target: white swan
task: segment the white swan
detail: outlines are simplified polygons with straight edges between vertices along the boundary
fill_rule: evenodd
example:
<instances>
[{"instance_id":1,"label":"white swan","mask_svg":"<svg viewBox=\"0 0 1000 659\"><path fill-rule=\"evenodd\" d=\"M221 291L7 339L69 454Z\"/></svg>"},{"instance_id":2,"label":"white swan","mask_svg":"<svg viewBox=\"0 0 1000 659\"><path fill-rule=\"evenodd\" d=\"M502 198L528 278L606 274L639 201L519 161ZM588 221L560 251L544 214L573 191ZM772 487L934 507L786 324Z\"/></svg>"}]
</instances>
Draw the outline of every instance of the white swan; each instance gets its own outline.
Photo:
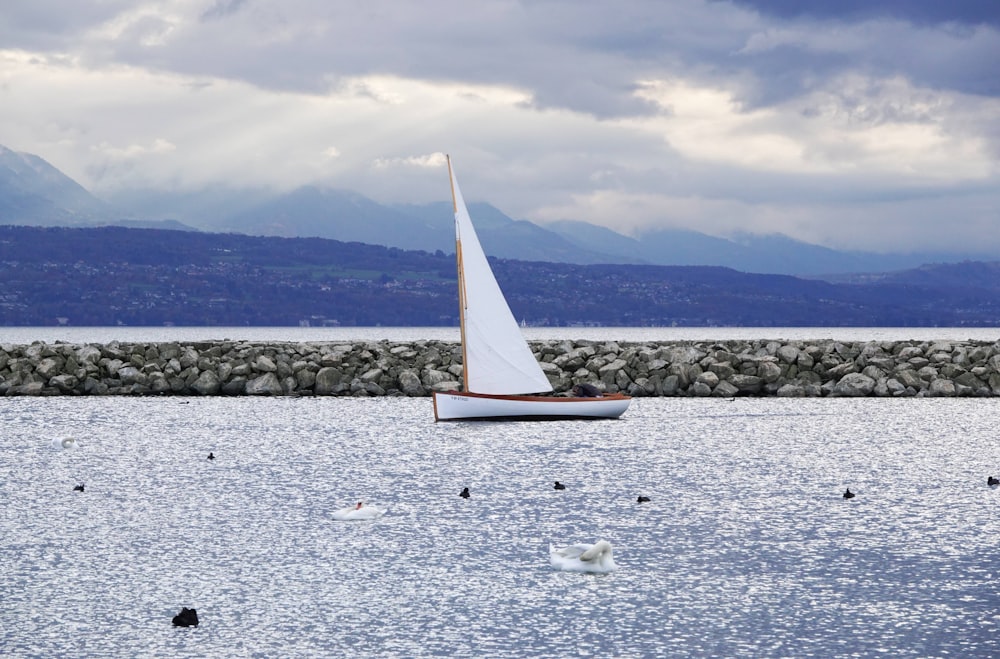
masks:
<instances>
[{"instance_id":1,"label":"white swan","mask_svg":"<svg viewBox=\"0 0 1000 659\"><path fill-rule=\"evenodd\" d=\"M333 513L332 519L342 521L369 520L376 519L387 511L374 506L364 505L362 501L355 506L341 509Z\"/></svg>"},{"instance_id":2,"label":"white swan","mask_svg":"<svg viewBox=\"0 0 1000 659\"><path fill-rule=\"evenodd\" d=\"M601 540L592 545L578 544L556 549L550 544L550 559L552 566L560 570L593 573L608 573L617 569L613 556L612 545L607 541Z\"/></svg>"},{"instance_id":3,"label":"white swan","mask_svg":"<svg viewBox=\"0 0 1000 659\"><path fill-rule=\"evenodd\" d=\"M72 450L80 447L79 443L73 438L53 438L50 443L51 448L58 450L64 450L62 449Z\"/></svg>"}]
</instances>

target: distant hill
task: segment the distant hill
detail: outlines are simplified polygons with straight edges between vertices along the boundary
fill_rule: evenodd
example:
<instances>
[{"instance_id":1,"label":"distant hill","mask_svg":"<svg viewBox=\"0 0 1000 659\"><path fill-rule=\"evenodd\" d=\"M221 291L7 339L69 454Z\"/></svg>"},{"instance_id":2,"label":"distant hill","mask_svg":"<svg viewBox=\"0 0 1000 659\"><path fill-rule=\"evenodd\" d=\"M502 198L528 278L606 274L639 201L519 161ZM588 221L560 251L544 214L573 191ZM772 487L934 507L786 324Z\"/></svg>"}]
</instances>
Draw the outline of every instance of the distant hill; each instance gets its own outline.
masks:
<instances>
[{"instance_id":1,"label":"distant hill","mask_svg":"<svg viewBox=\"0 0 1000 659\"><path fill-rule=\"evenodd\" d=\"M641 231L635 238L623 236L607 229L576 221L558 221L544 226L583 249L600 248L614 258L613 262L642 262L654 264L702 266L721 265L743 272L782 274L826 278L836 274L892 271L916 267L928 263L971 260L969 256L939 253L885 254L835 250L794 240L779 234L766 235L742 234L729 239L715 237L694 231L670 229Z\"/></svg>"},{"instance_id":2,"label":"distant hill","mask_svg":"<svg viewBox=\"0 0 1000 659\"><path fill-rule=\"evenodd\" d=\"M280 237L313 237L432 252L454 250L454 229L450 200L421 205L383 205L355 192L309 185L280 195L259 189L213 188L198 191L118 190L108 202L98 199L42 158L0 147L0 224L55 226L141 226ZM512 218L488 203L470 203L469 208L486 253L503 258L552 263L720 266L743 272L795 275L829 279L846 274L896 271L930 263L992 260L1000 255L931 253L917 254L889 254L838 251L797 241L782 235L741 235L726 239L686 230L648 230L632 238L598 226L572 220L541 225ZM448 193L442 185L442 198Z\"/></svg>"},{"instance_id":3,"label":"distant hill","mask_svg":"<svg viewBox=\"0 0 1000 659\"><path fill-rule=\"evenodd\" d=\"M915 268L899 271L884 273L850 274L831 278L838 283L865 284L884 284L899 285L951 291L1000 291L1000 262L965 261L957 263L942 263L926 264Z\"/></svg>"},{"instance_id":4,"label":"distant hill","mask_svg":"<svg viewBox=\"0 0 1000 659\"><path fill-rule=\"evenodd\" d=\"M488 203L476 202L467 204L470 214L473 218L480 241L489 255L526 261L542 261L558 263L594 264L601 263L636 263L641 261L633 257L606 252L595 246L581 246L564 235L526 221L515 221ZM455 236L453 209L451 202L440 202L424 205L400 205L395 207L403 214L419 219L424 227L435 236L435 249L454 252Z\"/></svg>"},{"instance_id":5,"label":"distant hill","mask_svg":"<svg viewBox=\"0 0 1000 659\"><path fill-rule=\"evenodd\" d=\"M426 326L458 324L454 253L417 251L315 238L286 238L115 227L85 228L0 226L0 325L182 325L203 326L328 324ZM494 271L516 317L532 325L822 327L867 326L924 327L1000 327L1000 262L935 265L841 284L782 275L749 274L722 267L607 264L583 265L492 258Z\"/></svg>"},{"instance_id":6,"label":"distant hill","mask_svg":"<svg viewBox=\"0 0 1000 659\"><path fill-rule=\"evenodd\" d=\"M34 226L94 226L112 224L137 228L156 228L186 230L197 230L177 220L165 219L131 219L114 206L94 196L84 188L40 157L31 154L16 152L0 145L0 224Z\"/></svg>"},{"instance_id":7,"label":"distant hill","mask_svg":"<svg viewBox=\"0 0 1000 659\"><path fill-rule=\"evenodd\" d=\"M85 224L113 212L110 206L92 195L80 185L38 156L13 151L0 145L0 223L56 226Z\"/></svg>"},{"instance_id":8,"label":"distant hill","mask_svg":"<svg viewBox=\"0 0 1000 659\"><path fill-rule=\"evenodd\" d=\"M432 251L441 247L443 241L420 222L412 217L377 203L357 193L315 186L305 186L285 194L278 195L230 217L221 224L222 229L254 235L293 237L319 237L351 242L362 242L372 244L388 244L405 249L420 249Z\"/></svg>"},{"instance_id":9,"label":"distant hill","mask_svg":"<svg viewBox=\"0 0 1000 659\"><path fill-rule=\"evenodd\" d=\"M119 189L108 193L106 199L126 217L139 218L155 221L177 221L193 228L211 232L225 232L224 221L273 197L273 193L261 189L245 188L233 188L222 186L212 186L193 191L156 189L147 187Z\"/></svg>"}]
</instances>

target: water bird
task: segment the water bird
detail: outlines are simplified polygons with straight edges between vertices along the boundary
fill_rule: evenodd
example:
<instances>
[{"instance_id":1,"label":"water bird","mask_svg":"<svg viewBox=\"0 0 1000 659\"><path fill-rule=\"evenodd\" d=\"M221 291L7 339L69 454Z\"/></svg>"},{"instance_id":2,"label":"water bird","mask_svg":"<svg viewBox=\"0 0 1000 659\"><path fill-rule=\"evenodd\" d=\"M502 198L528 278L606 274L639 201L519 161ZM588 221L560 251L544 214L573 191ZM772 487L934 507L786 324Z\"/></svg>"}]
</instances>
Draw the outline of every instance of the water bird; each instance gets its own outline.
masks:
<instances>
[{"instance_id":1,"label":"water bird","mask_svg":"<svg viewBox=\"0 0 1000 659\"><path fill-rule=\"evenodd\" d=\"M992 476L989 476L987 482L988 486L994 487L998 485L1000 485L1000 479L998 479Z\"/></svg>"},{"instance_id":2,"label":"water bird","mask_svg":"<svg viewBox=\"0 0 1000 659\"><path fill-rule=\"evenodd\" d=\"M199 621L196 609L189 609L183 606L180 613L173 617L172 622L174 626L186 627L199 625Z\"/></svg>"},{"instance_id":3,"label":"water bird","mask_svg":"<svg viewBox=\"0 0 1000 659\"><path fill-rule=\"evenodd\" d=\"M332 514L334 520L342 521L371 520L376 519L386 512L386 509L381 509L375 506L367 506L362 502L358 502L356 506L340 509Z\"/></svg>"},{"instance_id":4,"label":"water bird","mask_svg":"<svg viewBox=\"0 0 1000 659\"><path fill-rule=\"evenodd\" d=\"M84 484L80 484L76 485L73 489L74 489L74 491L84 492L85 490Z\"/></svg>"},{"instance_id":5,"label":"water bird","mask_svg":"<svg viewBox=\"0 0 1000 659\"><path fill-rule=\"evenodd\" d=\"M558 481L555 481L554 488L556 490L563 490L565 489L565 485L564 485Z\"/></svg>"},{"instance_id":6,"label":"water bird","mask_svg":"<svg viewBox=\"0 0 1000 659\"><path fill-rule=\"evenodd\" d=\"M461 491L460 496L463 498L467 499L471 497L468 486L466 487Z\"/></svg>"},{"instance_id":7,"label":"water bird","mask_svg":"<svg viewBox=\"0 0 1000 659\"><path fill-rule=\"evenodd\" d=\"M855 493L852 493L849 488L847 488L843 495L844 500L845 499L850 499L856 497Z\"/></svg>"},{"instance_id":8,"label":"water bird","mask_svg":"<svg viewBox=\"0 0 1000 659\"><path fill-rule=\"evenodd\" d=\"M582 544L571 545L561 548L555 548L550 543L549 548L551 565L559 570L592 573L608 573L616 570L618 566L614 563L612 546L607 540L600 540L592 545Z\"/></svg>"},{"instance_id":9,"label":"water bird","mask_svg":"<svg viewBox=\"0 0 1000 659\"><path fill-rule=\"evenodd\" d=\"M648 502L650 501L650 497L640 495L639 497L638 495L637 502L640 503Z\"/></svg>"},{"instance_id":10,"label":"water bird","mask_svg":"<svg viewBox=\"0 0 1000 659\"><path fill-rule=\"evenodd\" d=\"M79 448L79 445L75 438L53 438L50 443L51 448L58 450L73 450Z\"/></svg>"},{"instance_id":11,"label":"water bird","mask_svg":"<svg viewBox=\"0 0 1000 659\"><path fill-rule=\"evenodd\" d=\"M214 460L215 458L213 451L212 453L211 451L207 457L208 460Z\"/></svg>"}]
</instances>

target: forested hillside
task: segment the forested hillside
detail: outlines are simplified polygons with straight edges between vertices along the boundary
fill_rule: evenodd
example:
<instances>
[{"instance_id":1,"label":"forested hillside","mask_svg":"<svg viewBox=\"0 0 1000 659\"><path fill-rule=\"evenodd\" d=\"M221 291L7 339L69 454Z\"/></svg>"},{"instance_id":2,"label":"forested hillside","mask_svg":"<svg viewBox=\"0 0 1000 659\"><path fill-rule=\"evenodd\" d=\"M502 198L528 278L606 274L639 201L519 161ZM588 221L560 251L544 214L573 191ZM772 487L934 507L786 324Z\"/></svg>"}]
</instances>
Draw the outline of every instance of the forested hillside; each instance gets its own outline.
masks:
<instances>
[{"instance_id":1,"label":"forested hillside","mask_svg":"<svg viewBox=\"0 0 1000 659\"><path fill-rule=\"evenodd\" d=\"M284 325L313 324L425 326L458 324L454 255L317 239L255 237L240 235L112 227L80 228L0 227L0 324L29 326L68 325ZM493 259L496 274L516 316L532 325L683 326L991 326L1000 324L1000 288L988 274L996 271L996 264L973 263L934 267L838 284L787 276L747 274L724 268L614 265L588 266Z\"/></svg>"}]
</instances>

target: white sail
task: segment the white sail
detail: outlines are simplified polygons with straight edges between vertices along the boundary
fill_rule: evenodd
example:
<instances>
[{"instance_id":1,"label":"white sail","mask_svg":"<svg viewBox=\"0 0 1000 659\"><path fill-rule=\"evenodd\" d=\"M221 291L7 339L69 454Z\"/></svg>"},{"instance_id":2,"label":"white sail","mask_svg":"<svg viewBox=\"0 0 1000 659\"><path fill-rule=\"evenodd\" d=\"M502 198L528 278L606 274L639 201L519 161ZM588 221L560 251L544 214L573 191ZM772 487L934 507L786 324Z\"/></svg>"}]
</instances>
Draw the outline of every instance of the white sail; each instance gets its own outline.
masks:
<instances>
[{"instance_id":1,"label":"white sail","mask_svg":"<svg viewBox=\"0 0 1000 659\"><path fill-rule=\"evenodd\" d=\"M465 390L469 392L488 394L518 394L548 392L552 387L526 342L488 263L477 236L453 171L449 158L448 162L452 188L456 225L456 255L458 260L459 296L462 318L463 365Z\"/></svg>"}]
</instances>

